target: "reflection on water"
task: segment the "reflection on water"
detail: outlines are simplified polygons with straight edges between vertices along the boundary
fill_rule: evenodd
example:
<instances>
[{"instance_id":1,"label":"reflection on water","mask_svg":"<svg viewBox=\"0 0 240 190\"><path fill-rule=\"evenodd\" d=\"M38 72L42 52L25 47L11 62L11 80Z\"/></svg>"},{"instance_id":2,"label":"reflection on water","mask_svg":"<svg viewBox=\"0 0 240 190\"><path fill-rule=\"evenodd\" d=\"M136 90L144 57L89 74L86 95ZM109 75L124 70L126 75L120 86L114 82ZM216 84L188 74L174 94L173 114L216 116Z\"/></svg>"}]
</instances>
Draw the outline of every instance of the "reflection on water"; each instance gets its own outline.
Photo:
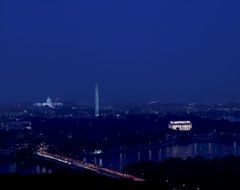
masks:
<instances>
[{"instance_id":1,"label":"reflection on water","mask_svg":"<svg viewBox=\"0 0 240 190\"><path fill-rule=\"evenodd\" d=\"M137 150L126 151L116 152L106 151L102 154L96 155L85 155L85 157L81 157L80 159L86 162L97 164L104 167L122 171L123 167L127 165L135 162L146 161L150 160L153 161L161 161L170 157L177 157L185 159L189 157L201 156L210 159L216 157L221 157L229 155L240 155L240 144L235 142L233 143L195 143L187 145L175 145L170 147L160 148L154 148L146 150L141 151ZM15 163L17 162L10 163L6 163L0 162L0 174L7 173L19 173L23 175L34 174L49 174L53 172L53 170L45 164L39 164L33 163L29 164L25 163Z\"/></svg>"},{"instance_id":2,"label":"reflection on water","mask_svg":"<svg viewBox=\"0 0 240 190\"><path fill-rule=\"evenodd\" d=\"M32 166L32 167L28 169L30 169L32 174L51 174L53 172L52 169L45 166L43 166L37 165L36 167Z\"/></svg>"},{"instance_id":3,"label":"reflection on water","mask_svg":"<svg viewBox=\"0 0 240 190\"><path fill-rule=\"evenodd\" d=\"M118 170L122 170L124 166L135 162L152 160L153 161L161 161L168 158L172 157L176 158L177 157L184 159L190 157L201 156L210 159L216 157L221 157L229 155L240 155L240 145L236 142L232 143L194 143L187 145L175 145L170 147L155 149L151 149L143 151L135 150L128 151L122 152L107 152L95 158L99 164L101 159L101 165L108 168L112 168ZM87 156L89 157L85 157L85 161L91 162L91 156Z\"/></svg>"},{"instance_id":4,"label":"reflection on water","mask_svg":"<svg viewBox=\"0 0 240 190\"><path fill-rule=\"evenodd\" d=\"M162 156L162 149L160 147L158 151L158 160L156 161L161 161L159 158L163 157Z\"/></svg>"},{"instance_id":5,"label":"reflection on water","mask_svg":"<svg viewBox=\"0 0 240 190\"><path fill-rule=\"evenodd\" d=\"M101 166L102 168L103 164L101 157L99 160L99 166Z\"/></svg>"},{"instance_id":6,"label":"reflection on water","mask_svg":"<svg viewBox=\"0 0 240 190\"><path fill-rule=\"evenodd\" d=\"M52 173L52 169L48 168L48 167L36 164L30 164L22 165L22 163L18 163L14 162L14 163L5 162L1 162L0 165L0 174L16 174L16 173L24 175L33 174L50 174Z\"/></svg>"},{"instance_id":7,"label":"reflection on water","mask_svg":"<svg viewBox=\"0 0 240 190\"><path fill-rule=\"evenodd\" d=\"M17 165L15 161L14 163L10 164L10 173L16 173L16 171Z\"/></svg>"},{"instance_id":8,"label":"reflection on water","mask_svg":"<svg viewBox=\"0 0 240 190\"><path fill-rule=\"evenodd\" d=\"M138 159L137 160L138 162L141 161L141 154L142 153L138 152Z\"/></svg>"},{"instance_id":9,"label":"reflection on water","mask_svg":"<svg viewBox=\"0 0 240 190\"><path fill-rule=\"evenodd\" d=\"M123 161L123 154L121 152L120 155L119 163L120 171L122 169Z\"/></svg>"},{"instance_id":10,"label":"reflection on water","mask_svg":"<svg viewBox=\"0 0 240 190\"><path fill-rule=\"evenodd\" d=\"M152 150L149 150L148 155L149 153L148 157L149 159L147 160L152 160Z\"/></svg>"}]
</instances>

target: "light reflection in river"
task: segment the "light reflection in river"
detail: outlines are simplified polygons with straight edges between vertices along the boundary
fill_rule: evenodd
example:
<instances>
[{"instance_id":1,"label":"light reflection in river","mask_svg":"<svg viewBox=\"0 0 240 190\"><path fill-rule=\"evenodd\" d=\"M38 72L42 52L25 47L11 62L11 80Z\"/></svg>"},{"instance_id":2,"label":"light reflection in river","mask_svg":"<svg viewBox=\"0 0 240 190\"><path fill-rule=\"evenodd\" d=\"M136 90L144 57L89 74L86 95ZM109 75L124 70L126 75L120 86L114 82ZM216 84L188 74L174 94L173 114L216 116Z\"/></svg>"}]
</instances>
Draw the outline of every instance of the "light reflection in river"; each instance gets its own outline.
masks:
<instances>
[{"instance_id":1,"label":"light reflection in river","mask_svg":"<svg viewBox=\"0 0 240 190\"><path fill-rule=\"evenodd\" d=\"M101 159L104 167L112 168L118 170L122 170L124 166L125 166L131 163L143 161L161 161L170 157L186 159L188 157L202 156L203 157L209 159L216 157L221 157L229 155L240 155L240 147L238 143L235 142L231 143L194 143L186 145L176 145L168 147L155 149L150 149L142 151L136 150L116 152L106 152L100 155L98 155L97 159ZM90 156L85 158L87 162L91 160Z\"/></svg>"}]
</instances>

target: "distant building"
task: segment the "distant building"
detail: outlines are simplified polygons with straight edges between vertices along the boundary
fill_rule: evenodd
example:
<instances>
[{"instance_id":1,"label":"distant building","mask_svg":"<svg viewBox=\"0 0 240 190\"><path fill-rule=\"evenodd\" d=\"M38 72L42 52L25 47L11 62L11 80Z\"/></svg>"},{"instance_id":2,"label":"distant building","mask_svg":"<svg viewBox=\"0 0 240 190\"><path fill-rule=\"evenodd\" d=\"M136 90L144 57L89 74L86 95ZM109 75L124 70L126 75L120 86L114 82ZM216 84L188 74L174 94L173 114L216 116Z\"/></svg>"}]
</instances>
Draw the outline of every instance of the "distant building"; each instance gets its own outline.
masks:
<instances>
[{"instance_id":1,"label":"distant building","mask_svg":"<svg viewBox=\"0 0 240 190\"><path fill-rule=\"evenodd\" d=\"M34 106L43 107L48 106L46 107L55 108L57 106L63 106L63 103L61 102L52 102L51 98L49 96L46 101L47 102L41 103L35 103Z\"/></svg>"},{"instance_id":2,"label":"distant building","mask_svg":"<svg viewBox=\"0 0 240 190\"><path fill-rule=\"evenodd\" d=\"M170 121L169 125L168 126L169 129L183 131L190 131L192 128L192 123L189 121Z\"/></svg>"}]
</instances>

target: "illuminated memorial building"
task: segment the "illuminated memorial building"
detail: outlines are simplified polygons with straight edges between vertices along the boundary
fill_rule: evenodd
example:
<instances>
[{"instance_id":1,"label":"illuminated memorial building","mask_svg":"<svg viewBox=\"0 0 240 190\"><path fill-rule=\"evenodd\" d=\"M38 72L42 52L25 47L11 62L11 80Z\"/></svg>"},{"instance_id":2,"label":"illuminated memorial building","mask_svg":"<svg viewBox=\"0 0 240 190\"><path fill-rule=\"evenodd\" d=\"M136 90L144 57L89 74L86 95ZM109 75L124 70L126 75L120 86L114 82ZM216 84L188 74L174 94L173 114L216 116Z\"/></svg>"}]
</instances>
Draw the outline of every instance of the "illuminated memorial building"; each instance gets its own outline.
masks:
<instances>
[{"instance_id":1,"label":"illuminated memorial building","mask_svg":"<svg viewBox=\"0 0 240 190\"><path fill-rule=\"evenodd\" d=\"M192 123L189 121L170 121L169 126L168 124L168 128L174 130L179 131L177 130L182 131L190 131L192 128Z\"/></svg>"}]
</instances>

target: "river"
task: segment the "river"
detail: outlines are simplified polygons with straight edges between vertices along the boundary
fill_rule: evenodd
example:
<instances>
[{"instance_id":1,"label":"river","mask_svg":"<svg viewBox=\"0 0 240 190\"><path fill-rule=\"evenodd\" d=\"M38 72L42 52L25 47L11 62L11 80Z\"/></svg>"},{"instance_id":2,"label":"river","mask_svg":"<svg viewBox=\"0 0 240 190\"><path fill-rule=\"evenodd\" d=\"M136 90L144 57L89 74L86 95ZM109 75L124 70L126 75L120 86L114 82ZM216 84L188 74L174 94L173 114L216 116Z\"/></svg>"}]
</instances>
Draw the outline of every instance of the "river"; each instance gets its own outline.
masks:
<instances>
[{"instance_id":1,"label":"river","mask_svg":"<svg viewBox=\"0 0 240 190\"><path fill-rule=\"evenodd\" d=\"M88 155L80 159L85 161L97 164L105 167L118 170L122 170L124 166L135 162L146 161L161 161L171 157L177 158L178 157L184 159L188 157L202 156L203 157L209 159L216 157L221 157L229 155L233 155L240 156L240 144L235 142L231 143L194 143L186 145L173 145L168 147L160 148L154 148L146 150L140 151L139 150L121 151L118 152L114 151L104 152L103 154L95 155Z\"/></svg>"},{"instance_id":2,"label":"river","mask_svg":"<svg viewBox=\"0 0 240 190\"><path fill-rule=\"evenodd\" d=\"M190 157L201 156L205 158L210 159L217 157L221 157L229 155L233 155L240 156L240 144L236 142L230 143L195 143L184 145L180 145L178 144L167 147L161 148L157 148L145 149L141 151L132 149L127 151L106 151L101 154L88 154L84 156L80 156L79 159L88 162L92 163L97 164L104 167L121 171L123 167L127 165L135 162L146 161L161 161L171 157L178 157L184 159ZM39 162L31 161L30 163L26 162L13 162L1 159L0 164L0 174L18 173L22 175L35 174L49 174L55 172L55 168L45 162Z\"/></svg>"}]
</instances>

